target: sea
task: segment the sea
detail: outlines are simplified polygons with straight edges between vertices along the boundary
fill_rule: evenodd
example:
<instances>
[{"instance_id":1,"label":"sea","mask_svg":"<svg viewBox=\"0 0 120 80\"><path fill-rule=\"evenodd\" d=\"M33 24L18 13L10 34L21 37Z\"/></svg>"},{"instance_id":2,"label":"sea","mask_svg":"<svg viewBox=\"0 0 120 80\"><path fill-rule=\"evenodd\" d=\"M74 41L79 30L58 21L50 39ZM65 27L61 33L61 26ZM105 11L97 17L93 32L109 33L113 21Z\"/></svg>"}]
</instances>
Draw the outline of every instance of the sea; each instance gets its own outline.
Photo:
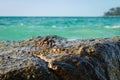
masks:
<instances>
[{"instance_id":1,"label":"sea","mask_svg":"<svg viewBox=\"0 0 120 80\"><path fill-rule=\"evenodd\" d=\"M120 17L0 17L0 39L1 41L12 40L24 40L28 38L30 38L36 36L56 35L66 38L71 39L83 39L100 38L108 38L114 36L120 36Z\"/></svg>"}]
</instances>

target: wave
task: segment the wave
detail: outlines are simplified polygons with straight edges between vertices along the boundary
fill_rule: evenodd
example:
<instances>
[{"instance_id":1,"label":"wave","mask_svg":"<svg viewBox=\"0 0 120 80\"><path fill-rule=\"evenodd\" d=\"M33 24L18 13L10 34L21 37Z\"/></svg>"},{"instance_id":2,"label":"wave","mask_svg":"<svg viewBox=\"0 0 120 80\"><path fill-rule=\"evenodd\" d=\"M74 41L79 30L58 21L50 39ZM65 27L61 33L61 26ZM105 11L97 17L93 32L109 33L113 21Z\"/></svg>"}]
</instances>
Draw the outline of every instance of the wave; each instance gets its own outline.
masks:
<instances>
[{"instance_id":1,"label":"wave","mask_svg":"<svg viewBox=\"0 0 120 80\"><path fill-rule=\"evenodd\" d=\"M52 28L56 28L57 26L56 25L52 25Z\"/></svg>"},{"instance_id":2,"label":"wave","mask_svg":"<svg viewBox=\"0 0 120 80\"><path fill-rule=\"evenodd\" d=\"M105 26L105 28L120 28L120 26Z\"/></svg>"}]
</instances>

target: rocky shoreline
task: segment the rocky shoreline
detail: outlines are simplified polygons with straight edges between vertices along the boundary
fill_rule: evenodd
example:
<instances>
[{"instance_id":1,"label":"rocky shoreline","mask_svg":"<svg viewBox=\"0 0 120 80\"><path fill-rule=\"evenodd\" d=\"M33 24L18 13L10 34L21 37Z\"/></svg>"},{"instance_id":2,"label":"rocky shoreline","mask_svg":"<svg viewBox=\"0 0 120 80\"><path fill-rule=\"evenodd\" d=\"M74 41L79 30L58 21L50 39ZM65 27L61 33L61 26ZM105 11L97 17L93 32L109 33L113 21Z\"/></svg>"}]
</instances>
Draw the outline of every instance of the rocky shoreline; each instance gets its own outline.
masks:
<instances>
[{"instance_id":1,"label":"rocky shoreline","mask_svg":"<svg viewBox=\"0 0 120 80\"><path fill-rule=\"evenodd\" d=\"M55 36L45 36L43 37L39 36L37 37L33 37L29 39L20 41L1 41L0 44L0 80L120 80L120 75L119 77L120 71L120 36L113 37L109 38L99 39L95 39L77 40L73 40L71 41L67 39L61 37Z\"/></svg>"}]
</instances>

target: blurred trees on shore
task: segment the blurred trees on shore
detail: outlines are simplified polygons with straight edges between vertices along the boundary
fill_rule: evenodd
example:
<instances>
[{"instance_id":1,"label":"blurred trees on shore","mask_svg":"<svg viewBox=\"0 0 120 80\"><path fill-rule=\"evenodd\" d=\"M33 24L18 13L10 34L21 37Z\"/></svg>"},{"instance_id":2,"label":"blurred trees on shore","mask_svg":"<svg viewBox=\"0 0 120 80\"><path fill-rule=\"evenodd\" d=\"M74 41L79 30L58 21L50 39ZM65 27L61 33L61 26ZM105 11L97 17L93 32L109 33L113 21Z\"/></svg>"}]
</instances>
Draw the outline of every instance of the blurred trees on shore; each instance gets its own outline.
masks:
<instances>
[{"instance_id":1,"label":"blurred trees on shore","mask_svg":"<svg viewBox=\"0 0 120 80\"><path fill-rule=\"evenodd\" d=\"M120 7L115 7L117 8L113 8L109 9L110 10L106 12L105 11L104 16L120 16Z\"/></svg>"}]
</instances>

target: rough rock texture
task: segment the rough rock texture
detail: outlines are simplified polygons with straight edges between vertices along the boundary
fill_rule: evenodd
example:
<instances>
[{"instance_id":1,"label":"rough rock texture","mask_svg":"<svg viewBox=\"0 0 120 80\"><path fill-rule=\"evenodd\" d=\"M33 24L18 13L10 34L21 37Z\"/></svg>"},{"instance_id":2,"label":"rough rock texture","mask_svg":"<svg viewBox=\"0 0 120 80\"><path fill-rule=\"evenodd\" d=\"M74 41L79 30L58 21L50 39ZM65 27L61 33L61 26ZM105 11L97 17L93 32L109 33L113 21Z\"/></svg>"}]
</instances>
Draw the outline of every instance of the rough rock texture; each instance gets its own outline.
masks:
<instances>
[{"instance_id":1,"label":"rough rock texture","mask_svg":"<svg viewBox=\"0 0 120 80\"><path fill-rule=\"evenodd\" d=\"M110 38L98 39L77 40L67 40L67 39L56 36L47 36L43 37L39 36L38 37L34 37L27 40L19 41L8 41L0 42L0 79L3 80L12 79L16 80L20 79L28 80L32 79L39 80L120 80L120 75L119 77L120 71L120 38L119 36Z\"/></svg>"},{"instance_id":2,"label":"rough rock texture","mask_svg":"<svg viewBox=\"0 0 120 80\"><path fill-rule=\"evenodd\" d=\"M24 51L24 50L19 48L19 50L17 49L16 48L9 51L8 50L6 46L6 50L8 51L4 51L0 53L0 80L58 80L56 76L49 71L47 67L46 62L37 57L33 55L28 52Z\"/></svg>"}]
</instances>

